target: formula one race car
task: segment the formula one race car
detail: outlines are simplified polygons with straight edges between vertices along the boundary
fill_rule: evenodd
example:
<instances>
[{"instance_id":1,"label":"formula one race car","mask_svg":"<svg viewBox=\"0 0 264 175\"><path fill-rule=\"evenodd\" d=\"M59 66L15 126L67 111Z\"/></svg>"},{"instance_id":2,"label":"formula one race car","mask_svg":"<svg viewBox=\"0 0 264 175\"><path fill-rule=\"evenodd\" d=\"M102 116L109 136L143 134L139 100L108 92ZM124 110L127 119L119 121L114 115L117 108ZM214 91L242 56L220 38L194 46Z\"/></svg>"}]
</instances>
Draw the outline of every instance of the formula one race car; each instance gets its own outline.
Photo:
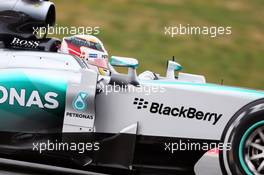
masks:
<instances>
[{"instance_id":1,"label":"formula one race car","mask_svg":"<svg viewBox=\"0 0 264 175\"><path fill-rule=\"evenodd\" d=\"M138 65L137 59L112 56L110 62L112 66L128 67L128 74L115 73L110 76L102 76L90 69L83 60L72 55L50 52L25 50L27 51L20 51L4 47L0 51L0 156L16 159L88 170L92 170L105 173L122 174L134 173L139 174L194 174L194 165L208 150L216 148L220 151L220 161L222 172L226 174L242 174L253 175L264 174L264 92L260 91L206 83L204 76L182 73L175 76L175 72L180 70L181 66L173 60L168 62L167 73L165 77L158 76L153 79L139 79L136 72ZM43 4L51 2L40 1L39 7ZM9 41L4 41L6 47Z\"/></svg>"}]
</instances>

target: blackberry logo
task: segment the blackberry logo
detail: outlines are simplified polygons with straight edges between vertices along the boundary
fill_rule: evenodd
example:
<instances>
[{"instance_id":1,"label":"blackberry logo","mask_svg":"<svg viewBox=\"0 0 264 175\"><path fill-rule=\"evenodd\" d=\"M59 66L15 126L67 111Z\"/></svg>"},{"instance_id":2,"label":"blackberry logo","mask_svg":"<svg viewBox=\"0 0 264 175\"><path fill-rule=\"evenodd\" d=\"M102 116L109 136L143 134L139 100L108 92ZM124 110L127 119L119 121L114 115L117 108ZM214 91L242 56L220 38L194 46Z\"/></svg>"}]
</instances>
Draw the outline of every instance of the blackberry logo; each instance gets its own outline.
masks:
<instances>
[{"instance_id":1,"label":"blackberry logo","mask_svg":"<svg viewBox=\"0 0 264 175\"><path fill-rule=\"evenodd\" d=\"M142 98L135 98L134 101L134 103L132 104L137 105L137 109L147 108L148 106L147 107L148 104L149 103Z\"/></svg>"},{"instance_id":2,"label":"blackberry logo","mask_svg":"<svg viewBox=\"0 0 264 175\"><path fill-rule=\"evenodd\" d=\"M167 116L180 118L189 119L195 119L195 120L211 122L213 124L211 125L216 125L221 118L222 118L223 114L219 114L214 112L205 112L192 107L180 106L175 107L164 105L166 104L161 103L151 102L149 106L149 102L144 100L143 98L134 98L134 100L133 104L137 106L137 109L147 109L148 107L148 111L153 114L157 114L161 116Z\"/></svg>"}]
</instances>

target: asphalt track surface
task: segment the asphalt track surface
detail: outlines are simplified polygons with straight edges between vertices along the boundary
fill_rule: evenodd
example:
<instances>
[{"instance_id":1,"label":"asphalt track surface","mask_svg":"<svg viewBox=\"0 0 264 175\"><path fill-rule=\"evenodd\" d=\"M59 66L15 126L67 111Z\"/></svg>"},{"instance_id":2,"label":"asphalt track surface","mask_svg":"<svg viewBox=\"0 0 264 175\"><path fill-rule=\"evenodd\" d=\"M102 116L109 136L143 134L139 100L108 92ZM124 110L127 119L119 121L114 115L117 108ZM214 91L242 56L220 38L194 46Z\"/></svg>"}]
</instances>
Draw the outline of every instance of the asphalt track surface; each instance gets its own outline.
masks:
<instances>
[{"instance_id":1,"label":"asphalt track surface","mask_svg":"<svg viewBox=\"0 0 264 175\"><path fill-rule=\"evenodd\" d=\"M51 175L55 174L66 175L102 175L102 174L72 169L58 167L38 164L19 161L15 161L13 160L0 158L0 174L3 175ZM222 174L220 170L218 159L218 155L216 154L206 153L206 155L202 157L199 161L195 166L195 171L196 175L220 175Z\"/></svg>"}]
</instances>

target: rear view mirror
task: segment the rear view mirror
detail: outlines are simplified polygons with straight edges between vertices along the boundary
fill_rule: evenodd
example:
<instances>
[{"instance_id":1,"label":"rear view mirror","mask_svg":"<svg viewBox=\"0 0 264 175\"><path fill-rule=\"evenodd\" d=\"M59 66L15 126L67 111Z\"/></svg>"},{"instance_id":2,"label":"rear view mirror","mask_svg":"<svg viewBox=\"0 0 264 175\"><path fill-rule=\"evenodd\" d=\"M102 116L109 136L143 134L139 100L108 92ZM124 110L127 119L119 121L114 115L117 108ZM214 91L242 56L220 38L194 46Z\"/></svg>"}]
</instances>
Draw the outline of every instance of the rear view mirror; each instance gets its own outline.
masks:
<instances>
[{"instance_id":1,"label":"rear view mirror","mask_svg":"<svg viewBox=\"0 0 264 175\"><path fill-rule=\"evenodd\" d=\"M169 60L167 66L166 78L173 79L175 79L175 71L179 71L182 70L182 66L178 63L173 60L174 61Z\"/></svg>"},{"instance_id":2,"label":"rear view mirror","mask_svg":"<svg viewBox=\"0 0 264 175\"><path fill-rule=\"evenodd\" d=\"M138 82L136 70L139 64L137 59L124 57L112 56L110 60L110 65L120 67L127 67L128 69L128 79L129 83L137 86L138 85L140 84Z\"/></svg>"},{"instance_id":3,"label":"rear view mirror","mask_svg":"<svg viewBox=\"0 0 264 175\"><path fill-rule=\"evenodd\" d=\"M128 67L136 69L138 66L138 61L137 59L124 57L112 56L110 60L110 64L113 66L122 67Z\"/></svg>"}]
</instances>

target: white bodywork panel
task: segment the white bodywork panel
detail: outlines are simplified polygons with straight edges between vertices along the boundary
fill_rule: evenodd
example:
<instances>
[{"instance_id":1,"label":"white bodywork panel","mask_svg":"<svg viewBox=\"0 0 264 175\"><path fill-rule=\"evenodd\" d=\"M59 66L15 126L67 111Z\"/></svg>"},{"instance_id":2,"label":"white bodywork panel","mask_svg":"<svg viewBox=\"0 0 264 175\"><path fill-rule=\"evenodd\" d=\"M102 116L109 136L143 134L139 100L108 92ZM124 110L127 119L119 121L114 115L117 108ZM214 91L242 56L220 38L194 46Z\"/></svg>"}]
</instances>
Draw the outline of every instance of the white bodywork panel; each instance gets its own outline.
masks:
<instances>
[{"instance_id":1,"label":"white bodywork panel","mask_svg":"<svg viewBox=\"0 0 264 175\"><path fill-rule=\"evenodd\" d=\"M65 110L64 117L63 132L91 132L94 130L95 112L95 95L97 79L97 73L91 70L84 70L86 71L82 71L81 78L81 83L75 84L77 83L72 83L68 84ZM75 104L73 104L78 102L79 101L85 105L83 108L79 109L74 108ZM85 95L85 96L78 95L81 93Z\"/></svg>"},{"instance_id":2,"label":"white bodywork panel","mask_svg":"<svg viewBox=\"0 0 264 175\"><path fill-rule=\"evenodd\" d=\"M125 127L137 122L139 123L138 130L139 135L170 137L192 138L203 139L210 139L219 140L224 129L228 122L235 113L245 105L257 99L264 97L264 93L236 88L205 84L199 84L185 83L173 81L160 81L155 80L143 83L145 87L147 85L155 86L162 85L165 89L165 93L154 93L149 95L145 95L142 93L132 92L111 93L107 95L103 94L97 95L96 100L96 124L95 124L97 132L110 133L117 133ZM213 126L213 119L210 121L185 118L150 113L149 108L145 109L139 109L133 104L134 98L142 98L150 104L153 102L162 103L166 106L175 107L179 108L183 106L187 108L191 107L200 111L221 114L223 115L217 123Z\"/></svg>"},{"instance_id":3,"label":"white bodywork panel","mask_svg":"<svg viewBox=\"0 0 264 175\"><path fill-rule=\"evenodd\" d=\"M0 59L0 68L27 68L27 67L39 69L64 70L67 71L80 71L80 66L73 56L65 54L50 53L40 52L36 52L22 51L18 52L4 51L5 52L0 52L0 57L3 59Z\"/></svg>"},{"instance_id":4,"label":"white bodywork panel","mask_svg":"<svg viewBox=\"0 0 264 175\"><path fill-rule=\"evenodd\" d=\"M206 83L206 80L204 76L200 75L191 74L185 73L181 73L181 71L178 75L178 81L186 82L199 83Z\"/></svg>"}]
</instances>

